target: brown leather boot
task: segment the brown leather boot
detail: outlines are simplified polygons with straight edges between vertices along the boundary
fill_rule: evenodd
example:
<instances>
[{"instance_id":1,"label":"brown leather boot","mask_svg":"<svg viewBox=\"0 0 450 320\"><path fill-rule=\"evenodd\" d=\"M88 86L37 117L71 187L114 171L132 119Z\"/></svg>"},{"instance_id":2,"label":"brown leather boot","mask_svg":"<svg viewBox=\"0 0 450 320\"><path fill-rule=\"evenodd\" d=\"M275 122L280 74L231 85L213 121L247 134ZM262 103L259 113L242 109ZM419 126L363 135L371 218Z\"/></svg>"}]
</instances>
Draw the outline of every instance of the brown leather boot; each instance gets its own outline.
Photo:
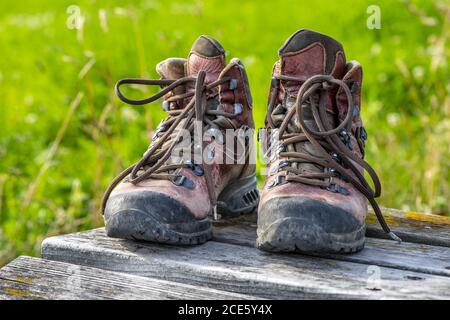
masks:
<instances>
[{"instance_id":1,"label":"brown leather boot","mask_svg":"<svg viewBox=\"0 0 450 320\"><path fill-rule=\"evenodd\" d=\"M392 238L399 240L388 228L374 199L380 194L380 183L374 171L364 160L364 148L367 137L360 115L361 101L362 67L357 61L347 62L342 45L330 37L308 30L300 30L289 38L279 51L280 60L274 65L265 130L261 132L264 148L269 157L267 165L267 175L258 210L258 248L269 251L334 252L355 252L363 248L365 240L365 220L369 201L373 207L384 229ZM363 170L367 171L374 183L374 191L363 177Z\"/></svg>"},{"instance_id":2,"label":"brown leather boot","mask_svg":"<svg viewBox=\"0 0 450 320\"><path fill-rule=\"evenodd\" d=\"M224 49L217 41L207 36L201 36L194 44L187 59L171 58L159 63L156 69L161 76L161 80L125 79L118 82L116 89L119 97L128 104L143 105L163 97L163 108L169 115L158 127L149 148L141 160L124 171L112 183L104 196L104 216L107 234L112 237L142 240L173 244L200 244L212 238L211 215L226 218L253 211L257 207L259 196L256 187L255 167L250 150L254 126L252 112L252 100L245 70L239 59L233 59L226 65ZM162 86L162 90L157 94L144 100L132 100L125 97L120 88L126 84ZM209 132L207 142L201 138L203 132Z\"/></svg>"}]
</instances>

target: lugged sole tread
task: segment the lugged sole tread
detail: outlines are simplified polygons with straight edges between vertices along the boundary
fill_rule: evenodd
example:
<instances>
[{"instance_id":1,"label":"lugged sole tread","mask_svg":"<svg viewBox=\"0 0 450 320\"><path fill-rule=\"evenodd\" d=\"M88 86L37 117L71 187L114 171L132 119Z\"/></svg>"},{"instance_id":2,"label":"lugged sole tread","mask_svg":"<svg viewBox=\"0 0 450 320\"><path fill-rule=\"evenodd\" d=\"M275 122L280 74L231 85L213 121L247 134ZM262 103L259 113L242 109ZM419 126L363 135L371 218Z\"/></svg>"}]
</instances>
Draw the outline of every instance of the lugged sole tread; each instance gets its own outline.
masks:
<instances>
[{"instance_id":1,"label":"lugged sole tread","mask_svg":"<svg viewBox=\"0 0 450 320\"><path fill-rule=\"evenodd\" d=\"M338 235L327 233L318 226L313 225L305 226L301 231L300 229L296 232L292 232L292 226L295 226L295 218L283 219L283 221L276 221L264 231L259 231L256 246L260 250L271 252L287 252L310 253L342 253L347 254L359 252L364 248L365 238L365 226L358 230L351 233Z\"/></svg>"}]
</instances>

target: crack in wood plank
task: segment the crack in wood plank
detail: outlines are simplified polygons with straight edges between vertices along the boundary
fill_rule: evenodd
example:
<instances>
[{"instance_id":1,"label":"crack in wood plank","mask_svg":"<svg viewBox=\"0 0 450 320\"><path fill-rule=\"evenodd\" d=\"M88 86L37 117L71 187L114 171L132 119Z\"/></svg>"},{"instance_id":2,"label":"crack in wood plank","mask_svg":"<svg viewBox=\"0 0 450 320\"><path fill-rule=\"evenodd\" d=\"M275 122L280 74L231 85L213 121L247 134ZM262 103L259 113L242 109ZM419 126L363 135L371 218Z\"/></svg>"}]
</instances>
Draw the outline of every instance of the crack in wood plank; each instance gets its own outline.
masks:
<instances>
[{"instance_id":1,"label":"crack in wood plank","mask_svg":"<svg viewBox=\"0 0 450 320\"><path fill-rule=\"evenodd\" d=\"M372 279L369 271L372 265L326 258L295 255L272 254L261 252L248 246L212 241L200 246L190 247L180 247L122 240L107 238L102 228L86 232L50 238L43 242L43 258L96 267L104 269L202 286L268 298L278 299L319 298L346 298L361 299L402 298L406 299L429 298L449 298L450 278L434 275L379 266L375 266L381 275L379 291L374 291L368 281Z\"/></svg>"}]
</instances>

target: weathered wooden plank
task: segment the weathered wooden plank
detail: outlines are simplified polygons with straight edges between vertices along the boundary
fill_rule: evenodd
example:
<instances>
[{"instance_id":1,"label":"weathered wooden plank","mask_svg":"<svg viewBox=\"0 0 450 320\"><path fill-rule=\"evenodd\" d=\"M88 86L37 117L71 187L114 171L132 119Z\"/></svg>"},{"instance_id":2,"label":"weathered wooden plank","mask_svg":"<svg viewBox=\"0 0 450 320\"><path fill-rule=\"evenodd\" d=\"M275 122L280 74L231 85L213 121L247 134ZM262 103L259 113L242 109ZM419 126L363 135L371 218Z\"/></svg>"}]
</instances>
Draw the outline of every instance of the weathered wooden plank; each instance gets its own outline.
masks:
<instances>
[{"instance_id":1,"label":"weathered wooden plank","mask_svg":"<svg viewBox=\"0 0 450 320\"><path fill-rule=\"evenodd\" d=\"M195 286L142 277L65 263L29 257L20 257L0 270L0 300L43 299L56 299L60 300L75 299L164 299L253 299L254 297Z\"/></svg>"},{"instance_id":2,"label":"weathered wooden plank","mask_svg":"<svg viewBox=\"0 0 450 320\"><path fill-rule=\"evenodd\" d=\"M178 247L113 239L107 238L102 228L91 231L46 239L43 244L42 253L44 258L140 275L196 285L202 285L217 289L276 299L313 298L371 298L436 299L449 298L450 290L450 278L390 268L371 266L358 263L298 255L286 255L265 253L250 247L212 241L200 246L190 247ZM380 276L379 282L376 275Z\"/></svg>"},{"instance_id":3,"label":"weathered wooden plank","mask_svg":"<svg viewBox=\"0 0 450 320\"><path fill-rule=\"evenodd\" d=\"M408 211L403 211L392 209L383 209L383 213L387 222L399 237L401 237L403 241L408 242L427 244L429 245L450 247L450 218L441 216ZM366 222L367 222L367 235L370 237L382 238L386 239L388 238L378 223L374 214L373 213L368 215Z\"/></svg>"},{"instance_id":4,"label":"weathered wooden plank","mask_svg":"<svg viewBox=\"0 0 450 320\"><path fill-rule=\"evenodd\" d=\"M450 247L450 218L441 216L414 212L408 212L392 209L382 209L383 214L395 233L401 237L404 242L408 242L438 246ZM366 236L374 238L388 239L388 237L382 229L377 220L375 215L370 210L366 220L367 228ZM244 215L239 218L228 221L215 221L214 226L225 226L238 225L256 228L256 213L249 215ZM253 242L253 236L249 240ZM241 243L242 237L237 243Z\"/></svg>"},{"instance_id":5,"label":"weathered wooden plank","mask_svg":"<svg viewBox=\"0 0 450 320\"><path fill-rule=\"evenodd\" d=\"M450 248L448 247L427 245L419 243L412 243L404 242L400 245L393 241L368 237L365 248L362 252L350 255L330 254L322 254L319 256L335 259L367 264L374 264L382 266L439 275L450 276ZM406 234L410 237L422 239L418 242L429 242L436 243L437 239L434 233L438 225L440 231L435 234L440 235L445 235L450 228L450 224L447 225L448 218L423 214L406 213L390 209L385 209L386 216L391 218L391 223L394 216L397 221L406 221L403 235ZM253 248L256 237L256 214L241 217L232 221L221 221L215 222L214 239L216 241L249 246ZM379 227L375 217L371 214L368 219L368 226L369 230L373 230ZM429 225L432 229L428 238L433 241L426 241L423 233ZM393 226L396 230L400 230L399 226L395 224ZM409 227L415 224L417 228L413 229Z\"/></svg>"},{"instance_id":6,"label":"weathered wooden plank","mask_svg":"<svg viewBox=\"0 0 450 320\"><path fill-rule=\"evenodd\" d=\"M446 276L450 277L450 248L438 246L433 246L421 244L404 242L400 244L391 240L387 240L374 238L367 238L365 249L363 251L353 254L317 254L316 256L338 260L374 265L431 274ZM227 225L216 225L214 232L214 241L254 247L256 238L256 229L255 225L244 223L245 224Z\"/></svg>"}]
</instances>

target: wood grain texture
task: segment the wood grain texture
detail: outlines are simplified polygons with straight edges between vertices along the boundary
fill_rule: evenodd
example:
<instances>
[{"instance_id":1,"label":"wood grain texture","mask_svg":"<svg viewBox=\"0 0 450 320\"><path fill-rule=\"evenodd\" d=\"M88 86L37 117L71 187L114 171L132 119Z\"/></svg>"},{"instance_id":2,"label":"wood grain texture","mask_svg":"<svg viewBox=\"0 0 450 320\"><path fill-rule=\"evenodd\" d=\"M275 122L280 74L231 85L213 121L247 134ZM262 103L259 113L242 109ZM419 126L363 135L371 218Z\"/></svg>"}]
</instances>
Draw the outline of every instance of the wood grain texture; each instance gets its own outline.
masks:
<instances>
[{"instance_id":1,"label":"wood grain texture","mask_svg":"<svg viewBox=\"0 0 450 320\"><path fill-rule=\"evenodd\" d=\"M143 276L202 286L272 299L327 298L380 299L400 298L405 299L437 299L450 298L450 278L446 277L346 261L297 255L268 254L251 247L213 241L200 246L190 247L180 247L129 241L107 238L102 228L91 231L46 239L43 244L42 253L44 258ZM377 281L377 273L381 281Z\"/></svg>"},{"instance_id":2,"label":"wood grain texture","mask_svg":"<svg viewBox=\"0 0 450 320\"><path fill-rule=\"evenodd\" d=\"M254 297L204 288L161 280L147 278L65 263L29 257L20 257L0 270L0 300L17 300L48 299L68 300L85 299L131 299L135 300L148 299L192 299L196 300L213 299L250 299Z\"/></svg>"},{"instance_id":3,"label":"wood grain texture","mask_svg":"<svg viewBox=\"0 0 450 320\"><path fill-rule=\"evenodd\" d=\"M410 211L408 212L392 209L383 208L382 210L386 220L394 232L401 237L404 242L408 242L436 246L450 247L450 218L441 216L414 212ZM370 209L366 220L367 228L366 236L372 238L389 239L379 224L373 212ZM236 226L236 225L256 228L256 223L257 215L254 213L250 215L246 215L230 221L218 221L214 222L214 226ZM252 236L251 241L254 240ZM240 243L241 239L237 242Z\"/></svg>"},{"instance_id":4,"label":"wood grain texture","mask_svg":"<svg viewBox=\"0 0 450 320\"><path fill-rule=\"evenodd\" d=\"M393 231L406 242L425 244L436 246L441 246L450 247L450 218L441 216L408 211L403 211L392 209L383 209L383 215ZM366 220L367 226L367 236L387 239L388 237L381 228L374 214L372 213L368 215Z\"/></svg>"},{"instance_id":5,"label":"wood grain texture","mask_svg":"<svg viewBox=\"0 0 450 320\"><path fill-rule=\"evenodd\" d=\"M450 247L434 246L416 243L403 242L402 244L389 240L368 237L364 251L354 254L319 254L316 256L332 259L394 268L430 274L446 276L450 277ZM239 223L215 223L214 236L213 241L241 245L251 247L255 247L256 233L256 225L252 219L247 217L246 219L241 218Z\"/></svg>"}]
</instances>

